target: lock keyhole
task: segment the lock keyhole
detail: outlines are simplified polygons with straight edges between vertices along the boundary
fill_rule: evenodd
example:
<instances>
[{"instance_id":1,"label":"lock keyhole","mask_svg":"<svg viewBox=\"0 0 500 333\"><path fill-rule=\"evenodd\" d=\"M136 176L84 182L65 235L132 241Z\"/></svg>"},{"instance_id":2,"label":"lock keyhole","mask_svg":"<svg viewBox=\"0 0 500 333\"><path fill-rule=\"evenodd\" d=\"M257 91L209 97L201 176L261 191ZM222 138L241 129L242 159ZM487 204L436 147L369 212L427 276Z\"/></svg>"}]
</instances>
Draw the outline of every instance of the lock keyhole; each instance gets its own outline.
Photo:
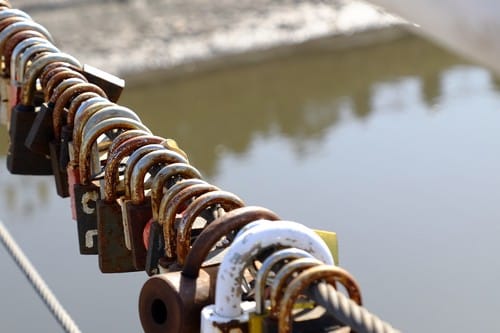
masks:
<instances>
[{"instance_id":1,"label":"lock keyhole","mask_svg":"<svg viewBox=\"0 0 500 333\"><path fill-rule=\"evenodd\" d=\"M162 300L158 299L155 299L152 304L151 308L151 312L154 320L158 325L161 325L165 323L167 319L168 314L167 313L167 309L165 304Z\"/></svg>"}]
</instances>

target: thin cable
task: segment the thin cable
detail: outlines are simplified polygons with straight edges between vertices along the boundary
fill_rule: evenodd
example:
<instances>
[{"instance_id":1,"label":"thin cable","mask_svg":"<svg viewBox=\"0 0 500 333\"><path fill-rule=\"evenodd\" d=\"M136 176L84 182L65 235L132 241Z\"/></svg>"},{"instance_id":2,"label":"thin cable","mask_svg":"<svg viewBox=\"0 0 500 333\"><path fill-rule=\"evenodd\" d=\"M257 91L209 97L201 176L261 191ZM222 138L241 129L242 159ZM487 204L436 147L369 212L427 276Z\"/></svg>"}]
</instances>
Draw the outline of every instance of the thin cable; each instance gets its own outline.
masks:
<instances>
[{"instance_id":1,"label":"thin cable","mask_svg":"<svg viewBox=\"0 0 500 333\"><path fill-rule=\"evenodd\" d=\"M71 333L81 333L81 332L73 320L63 307L38 273L35 268L17 244L15 240L5 227L3 223L0 220L0 238L3 244L11 256L27 278L38 294L42 299L53 315L65 331Z\"/></svg>"},{"instance_id":2,"label":"thin cable","mask_svg":"<svg viewBox=\"0 0 500 333\"><path fill-rule=\"evenodd\" d=\"M373 314L363 307L359 306L343 294L339 292L329 284L324 283L320 283L310 287L307 294L319 305L323 306L327 312L334 316L339 321L350 328L357 333L400 333L400 331L396 329Z\"/></svg>"}]
</instances>

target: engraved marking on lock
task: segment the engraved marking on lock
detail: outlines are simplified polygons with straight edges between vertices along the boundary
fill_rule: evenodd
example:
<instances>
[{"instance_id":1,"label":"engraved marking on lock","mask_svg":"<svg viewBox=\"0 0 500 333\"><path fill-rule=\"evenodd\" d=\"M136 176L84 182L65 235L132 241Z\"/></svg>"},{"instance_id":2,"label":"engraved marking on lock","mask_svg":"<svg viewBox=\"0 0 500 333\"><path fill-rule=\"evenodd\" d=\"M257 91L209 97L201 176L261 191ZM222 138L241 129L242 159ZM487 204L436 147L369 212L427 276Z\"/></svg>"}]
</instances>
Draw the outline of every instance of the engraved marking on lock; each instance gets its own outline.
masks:
<instances>
[{"instance_id":1,"label":"engraved marking on lock","mask_svg":"<svg viewBox=\"0 0 500 333\"><path fill-rule=\"evenodd\" d=\"M93 248L94 246L94 237L97 237L98 233L99 232L95 229L93 230L88 230L85 234L85 244L86 248Z\"/></svg>"},{"instance_id":2,"label":"engraved marking on lock","mask_svg":"<svg viewBox=\"0 0 500 333\"><path fill-rule=\"evenodd\" d=\"M95 211L95 204L96 202L99 198L97 191L89 191L91 192L87 192L82 196L81 203L83 212L88 215L93 214ZM94 202L92 206L89 205L90 202Z\"/></svg>"}]
</instances>

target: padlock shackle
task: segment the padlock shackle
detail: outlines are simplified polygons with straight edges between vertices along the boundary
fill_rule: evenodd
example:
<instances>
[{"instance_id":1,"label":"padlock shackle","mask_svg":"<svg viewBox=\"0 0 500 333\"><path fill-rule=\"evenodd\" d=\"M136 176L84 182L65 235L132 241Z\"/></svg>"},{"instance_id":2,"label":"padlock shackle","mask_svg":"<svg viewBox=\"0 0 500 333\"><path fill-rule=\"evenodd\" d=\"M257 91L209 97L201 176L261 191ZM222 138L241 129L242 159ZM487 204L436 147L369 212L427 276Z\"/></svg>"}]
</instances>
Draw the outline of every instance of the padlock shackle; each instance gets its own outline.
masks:
<instances>
[{"instance_id":1,"label":"padlock shackle","mask_svg":"<svg viewBox=\"0 0 500 333\"><path fill-rule=\"evenodd\" d=\"M49 32L45 27L40 24L30 20L26 20L11 24L3 29L0 33L0 54L4 54L4 48L7 41L12 35L20 31L27 30L31 30L39 32L47 38L47 40L53 44L55 44L54 40Z\"/></svg>"},{"instance_id":2,"label":"padlock shackle","mask_svg":"<svg viewBox=\"0 0 500 333\"><path fill-rule=\"evenodd\" d=\"M80 63L73 57L64 53L48 53L50 54L45 54L34 60L27 71L26 75L24 78L22 90L21 95L21 103L24 105L32 105L35 91L36 83L36 79L38 78L44 67L50 63L58 61L68 62L78 67L81 67Z\"/></svg>"},{"instance_id":3,"label":"padlock shackle","mask_svg":"<svg viewBox=\"0 0 500 333\"><path fill-rule=\"evenodd\" d=\"M30 16L25 12L21 10L17 9L13 9L9 8L11 9L5 9L0 11L0 22L5 19L7 18L14 17L19 17L23 18L27 20L32 20L31 16Z\"/></svg>"},{"instance_id":4,"label":"padlock shackle","mask_svg":"<svg viewBox=\"0 0 500 333\"><path fill-rule=\"evenodd\" d=\"M85 80L79 77L70 76L66 78L65 78L59 82L49 97L48 103L50 103L54 104L64 92L65 91L76 84L83 83L87 82Z\"/></svg>"},{"instance_id":5,"label":"padlock shackle","mask_svg":"<svg viewBox=\"0 0 500 333\"><path fill-rule=\"evenodd\" d=\"M18 73L20 70L20 56L25 50L34 45L41 43L45 43L48 41L44 38L40 37L29 37L18 43L12 52L10 60L10 70L11 82L16 85L20 85L22 81L18 75Z\"/></svg>"},{"instance_id":6,"label":"padlock shackle","mask_svg":"<svg viewBox=\"0 0 500 333\"><path fill-rule=\"evenodd\" d=\"M176 258L176 253L175 249L176 243L177 231L175 227L175 221L176 215L184 209L189 200L206 193L219 190L219 188L215 186L202 181L202 183L188 186L179 191L182 186L177 187L175 186L168 190L161 202L158 214L158 223L163 226L163 230L165 245L165 252L167 257L171 259ZM183 184L184 182L178 183ZM186 180L187 182L191 180Z\"/></svg>"},{"instance_id":7,"label":"padlock shackle","mask_svg":"<svg viewBox=\"0 0 500 333\"><path fill-rule=\"evenodd\" d=\"M215 312L222 317L234 318L240 316L242 312L240 305L241 301L241 280L244 270L252 259L264 249L271 246L295 247L308 251L316 258L327 264L333 265L334 261L329 249L322 239L312 230L298 223L289 221L283 221L270 223L266 220L260 220L258 224L236 237L225 256L220 266L217 278L217 284L215 306Z\"/></svg>"},{"instance_id":8,"label":"padlock shackle","mask_svg":"<svg viewBox=\"0 0 500 333\"><path fill-rule=\"evenodd\" d=\"M47 79L44 86L42 82L42 87L44 95L46 101L50 101L53 96L56 89L63 81L72 78L78 78L82 80L82 82L87 82L86 78L78 72L68 67L60 67L55 68L48 72L42 71L40 78L41 81L45 79L48 75L48 81Z\"/></svg>"},{"instance_id":9,"label":"padlock shackle","mask_svg":"<svg viewBox=\"0 0 500 333\"><path fill-rule=\"evenodd\" d=\"M200 179L202 178L201 174L197 169L190 165L186 163L173 163L163 167L154 177L151 187L151 193L150 193L152 209L153 220L158 222L158 214L159 208L163 194L164 187L168 185L168 181L175 177L182 177L182 179L190 179L195 178Z\"/></svg>"},{"instance_id":10,"label":"padlock shackle","mask_svg":"<svg viewBox=\"0 0 500 333\"><path fill-rule=\"evenodd\" d=\"M132 153L128 159L126 163L124 174L124 179L125 197L130 200L131 197L131 180L132 174L134 167L142 157L151 152L158 150L164 150L168 149L163 145L163 142L159 143L155 143L149 144L142 146Z\"/></svg>"},{"instance_id":11,"label":"padlock shackle","mask_svg":"<svg viewBox=\"0 0 500 333\"><path fill-rule=\"evenodd\" d=\"M196 198L187 208L184 212L177 228L177 241L176 245L177 255L177 261L181 266L184 265L186 257L190 251L191 239L191 231L195 220L201 213L203 211L209 207L218 205L226 211L230 211L234 209L243 207L246 204L237 196L230 192L218 190L220 191L214 191L203 194Z\"/></svg>"},{"instance_id":12,"label":"padlock shackle","mask_svg":"<svg viewBox=\"0 0 500 333\"><path fill-rule=\"evenodd\" d=\"M296 278L294 278L288 286L281 300L279 308L278 327L278 333L289 333L292 331L293 317L292 311L297 299L313 282L319 281L323 281L334 286L336 282L340 282L345 287L350 298L359 305L362 305L361 295L359 286L352 275L348 272L340 267L323 265L319 265L308 269L299 274Z\"/></svg>"},{"instance_id":13,"label":"padlock shackle","mask_svg":"<svg viewBox=\"0 0 500 333\"><path fill-rule=\"evenodd\" d=\"M54 134L56 141L59 141L60 137L61 128L63 124L63 115L64 109L69 103L73 99L85 92L92 92L102 97L107 98L105 92L99 87L97 85L85 82L74 84L68 88L63 91L56 100L53 111L52 119L53 123ZM107 108L102 108L99 112L103 112Z\"/></svg>"},{"instance_id":14,"label":"padlock shackle","mask_svg":"<svg viewBox=\"0 0 500 333\"><path fill-rule=\"evenodd\" d=\"M144 187L144 179L149 170L154 166L158 164L187 163L187 160L177 152L165 149L150 152L143 156L133 167L130 182L131 199L132 203L138 205L144 202L145 198Z\"/></svg>"},{"instance_id":15,"label":"padlock shackle","mask_svg":"<svg viewBox=\"0 0 500 333\"><path fill-rule=\"evenodd\" d=\"M192 245L191 250L187 255L184 264L182 274L187 277L194 279L198 277L199 271L210 251L221 238L227 235L231 232L236 231L251 222L263 219L271 221L279 220L279 216L270 210L266 208L255 206L248 206L235 209L230 211L208 224L198 236Z\"/></svg>"},{"instance_id":16,"label":"padlock shackle","mask_svg":"<svg viewBox=\"0 0 500 333\"><path fill-rule=\"evenodd\" d=\"M84 92L72 99L72 100L69 107L66 118L66 125L70 127L69 128L73 129L74 127L74 122L76 113L81 104L88 100L92 98L96 98L97 97L102 98L102 96L94 92L90 91L87 92ZM72 132L71 134L71 141L72 139Z\"/></svg>"},{"instance_id":17,"label":"padlock shackle","mask_svg":"<svg viewBox=\"0 0 500 333\"><path fill-rule=\"evenodd\" d=\"M267 285L267 279L269 274L275 265L286 260L304 258L314 258L310 253L304 250L295 248L286 248L277 251L268 256L264 261L257 272L255 279L255 294L254 298L256 303L256 307L255 312L258 315L262 315L265 311L265 289Z\"/></svg>"},{"instance_id":18,"label":"padlock shackle","mask_svg":"<svg viewBox=\"0 0 500 333\"><path fill-rule=\"evenodd\" d=\"M85 184L89 183L91 179L90 170L90 163L92 147L97 140L99 136L111 130L118 129L135 129L150 130L143 124L135 120L127 118L116 117L103 120L99 123L87 133L84 136L79 156L74 158L78 157L79 165L80 183Z\"/></svg>"},{"instance_id":19,"label":"padlock shackle","mask_svg":"<svg viewBox=\"0 0 500 333\"><path fill-rule=\"evenodd\" d=\"M14 65L18 65L17 70L15 71L18 78L16 81L16 84L23 84L24 80L29 61L33 60L34 57L41 53L60 53L60 50L48 41L46 39L45 42L40 42L28 47L17 60ZM11 59L11 65L12 63L12 57ZM15 77L12 75L11 73L11 77Z\"/></svg>"},{"instance_id":20,"label":"padlock shackle","mask_svg":"<svg viewBox=\"0 0 500 333\"><path fill-rule=\"evenodd\" d=\"M104 181L104 196L103 201L110 202L117 199L117 195L116 190L119 179L119 167L123 159L127 156L129 156L138 149L144 146L161 142L165 139L160 137L149 134L145 131L139 130L130 130L123 133L140 131L147 134L145 135L136 136L122 142L119 146L110 148L108 157L105 168ZM115 142L116 138L111 145Z\"/></svg>"},{"instance_id":21,"label":"padlock shackle","mask_svg":"<svg viewBox=\"0 0 500 333\"><path fill-rule=\"evenodd\" d=\"M300 273L300 272L315 266L322 265L322 262L315 258L299 258L283 266L277 273L274 278L272 283L270 297L271 309L270 314L277 318L279 309L278 306L285 289L290 281L289 279L292 275Z\"/></svg>"},{"instance_id":22,"label":"padlock shackle","mask_svg":"<svg viewBox=\"0 0 500 333\"><path fill-rule=\"evenodd\" d=\"M130 139L137 137L146 136L150 135L146 132L141 130L128 130L121 133L113 139L113 140L108 148L108 156L114 153L122 144ZM109 157L107 162L108 163L109 161ZM78 98L77 96L75 99Z\"/></svg>"}]
</instances>

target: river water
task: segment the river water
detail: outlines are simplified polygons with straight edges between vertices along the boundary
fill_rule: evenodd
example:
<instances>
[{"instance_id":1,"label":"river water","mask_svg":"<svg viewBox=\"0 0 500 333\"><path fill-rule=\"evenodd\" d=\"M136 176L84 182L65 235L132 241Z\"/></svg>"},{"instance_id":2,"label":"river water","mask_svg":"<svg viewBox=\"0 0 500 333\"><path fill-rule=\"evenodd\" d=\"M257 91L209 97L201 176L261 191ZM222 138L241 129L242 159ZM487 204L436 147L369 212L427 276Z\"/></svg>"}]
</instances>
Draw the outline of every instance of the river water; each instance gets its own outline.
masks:
<instances>
[{"instance_id":1,"label":"river water","mask_svg":"<svg viewBox=\"0 0 500 333\"><path fill-rule=\"evenodd\" d=\"M121 103L134 109L155 134L174 138L189 155L191 161L209 181L240 196L250 205L262 205L275 211L284 219L297 221L311 227L336 231L340 242L340 264L356 277L361 286L366 306L398 328L410 332L437 332L498 331L500 324L496 311L500 306L500 264L496 255L500 250L500 173L500 94L491 72L468 63L420 39L409 36L394 42L345 50L329 50L326 46L299 49L294 54L271 60L173 78L125 90ZM99 272L96 257L78 255L75 223L70 219L69 200L57 197L51 177L11 177L3 167L0 171L0 216L84 332L141 332L137 304L138 294L147 277L144 273L104 275ZM1 331L19 332L60 330L5 252L0 250L2 268L0 312ZM4 130L1 150L5 153L7 138Z\"/></svg>"}]
</instances>

